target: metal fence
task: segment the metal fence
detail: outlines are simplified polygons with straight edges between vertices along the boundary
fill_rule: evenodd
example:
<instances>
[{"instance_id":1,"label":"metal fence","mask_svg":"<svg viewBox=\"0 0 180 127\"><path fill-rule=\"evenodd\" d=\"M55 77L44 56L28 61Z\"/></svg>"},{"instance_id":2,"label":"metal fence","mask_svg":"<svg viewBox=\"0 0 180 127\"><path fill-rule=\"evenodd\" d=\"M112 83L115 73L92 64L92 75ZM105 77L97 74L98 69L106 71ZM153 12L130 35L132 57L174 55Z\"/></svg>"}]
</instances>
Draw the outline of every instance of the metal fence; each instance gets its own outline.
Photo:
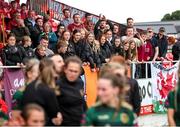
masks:
<instances>
[{"instance_id":1,"label":"metal fence","mask_svg":"<svg viewBox=\"0 0 180 127\"><path fill-rule=\"evenodd\" d=\"M134 79L144 79L151 78L151 65L154 64L162 64L160 65L166 64L168 66L172 66L176 63L178 62L179 63L180 61L165 61L161 62L163 61L159 61L151 62L153 61L150 61L146 62L142 62L144 63L140 62L131 62L131 77Z\"/></svg>"}]
</instances>

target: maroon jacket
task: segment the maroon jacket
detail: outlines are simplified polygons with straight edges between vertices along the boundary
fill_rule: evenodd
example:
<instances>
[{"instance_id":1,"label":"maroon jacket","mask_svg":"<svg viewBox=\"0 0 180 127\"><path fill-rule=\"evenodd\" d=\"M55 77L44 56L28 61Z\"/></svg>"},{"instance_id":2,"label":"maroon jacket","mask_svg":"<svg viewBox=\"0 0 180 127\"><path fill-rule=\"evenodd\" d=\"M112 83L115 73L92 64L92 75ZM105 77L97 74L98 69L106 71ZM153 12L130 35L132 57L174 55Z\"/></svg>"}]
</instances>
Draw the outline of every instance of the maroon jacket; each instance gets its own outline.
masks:
<instances>
[{"instance_id":1,"label":"maroon jacket","mask_svg":"<svg viewBox=\"0 0 180 127\"><path fill-rule=\"evenodd\" d=\"M148 61L148 57L150 57L151 58L153 54L152 47L151 43L149 41L139 47L138 48L138 61Z\"/></svg>"},{"instance_id":2,"label":"maroon jacket","mask_svg":"<svg viewBox=\"0 0 180 127\"><path fill-rule=\"evenodd\" d=\"M68 25L68 29L71 33L72 32L76 29L81 30L79 29L84 29L84 25L82 24L78 25L74 23Z\"/></svg>"}]
</instances>

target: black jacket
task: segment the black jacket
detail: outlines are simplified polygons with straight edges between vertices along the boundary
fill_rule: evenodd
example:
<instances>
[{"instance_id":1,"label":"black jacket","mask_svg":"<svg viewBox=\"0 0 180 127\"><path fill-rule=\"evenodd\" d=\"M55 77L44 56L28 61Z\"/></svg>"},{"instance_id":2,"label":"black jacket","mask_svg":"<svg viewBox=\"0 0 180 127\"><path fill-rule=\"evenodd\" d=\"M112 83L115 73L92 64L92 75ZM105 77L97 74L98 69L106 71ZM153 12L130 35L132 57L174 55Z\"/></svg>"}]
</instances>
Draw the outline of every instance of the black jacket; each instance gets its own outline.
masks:
<instances>
[{"instance_id":1,"label":"black jacket","mask_svg":"<svg viewBox=\"0 0 180 127\"><path fill-rule=\"evenodd\" d=\"M26 55L26 58L34 58L35 56L34 50L29 46L27 47L23 47L25 51Z\"/></svg>"},{"instance_id":2,"label":"black jacket","mask_svg":"<svg viewBox=\"0 0 180 127\"><path fill-rule=\"evenodd\" d=\"M57 113L59 112L59 107L58 102L56 97L55 92L46 85L42 83L38 83L37 81L38 80L34 81L27 86L24 92L22 100L22 105L24 106L31 103L35 103L41 106L42 106L45 111L47 116L46 125L52 125L51 120L53 118L57 117Z\"/></svg>"},{"instance_id":3,"label":"black jacket","mask_svg":"<svg viewBox=\"0 0 180 127\"><path fill-rule=\"evenodd\" d=\"M35 25L32 30L33 31L31 35L32 43L33 41L32 45L35 49L39 44L38 39L39 41L39 35L43 33L43 29L42 31L39 26L36 24Z\"/></svg>"},{"instance_id":4,"label":"black jacket","mask_svg":"<svg viewBox=\"0 0 180 127\"><path fill-rule=\"evenodd\" d=\"M3 64L9 66L16 66L18 62L19 63L22 63L24 58L26 57L26 55L25 51L22 47L17 45L13 46L7 46L9 45L5 46L2 50L2 56Z\"/></svg>"},{"instance_id":5,"label":"black jacket","mask_svg":"<svg viewBox=\"0 0 180 127\"><path fill-rule=\"evenodd\" d=\"M64 60L69 57L71 56L75 56L76 54L74 46L74 43L73 45L70 41L67 48L67 51L64 53L58 52L58 51L57 47L55 53L56 53L62 56Z\"/></svg>"},{"instance_id":6,"label":"black jacket","mask_svg":"<svg viewBox=\"0 0 180 127\"><path fill-rule=\"evenodd\" d=\"M95 25L94 30L94 34L96 39L98 40L98 39L101 34L104 34L104 30L103 32L99 27L99 26L101 22L101 20L99 20ZM113 31L114 26L113 25L108 19L106 22L106 24L108 24L109 25L111 30Z\"/></svg>"},{"instance_id":7,"label":"black jacket","mask_svg":"<svg viewBox=\"0 0 180 127\"><path fill-rule=\"evenodd\" d=\"M158 42L159 52L159 57L165 57L167 52L168 44L167 37L163 35L164 36L160 39L158 35L157 34L156 38Z\"/></svg>"},{"instance_id":8,"label":"black jacket","mask_svg":"<svg viewBox=\"0 0 180 127\"><path fill-rule=\"evenodd\" d=\"M112 49L112 54L115 55L122 55L123 51L123 48L121 46L117 47L116 48L115 44L113 44Z\"/></svg>"},{"instance_id":9,"label":"black jacket","mask_svg":"<svg viewBox=\"0 0 180 127\"><path fill-rule=\"evenodd\" d=\"M101 63L100 56L99 52L97 52L93 51L93 49L92 45L87 42L87 48L88 50L86 52L86 60L90 63L90 67L93 68L95 67L96 64L96 67L100 68L101 67Z\"/></svg>"},{"instance_id":10,"label":"black jacket","mask_svg":"<svg viewBox=\"0 0 180 127\"><path fill-rule=\"evenodd\" d=\"M180 60L180 41L179 41L175 43L172 48L173 59L176 60Z\"/></svg>"},{"instance_id":11,"label":"black jacket","mask_svg":"<svg viewBox=\"0 0 180 127\"><path fill-rule=\"evenodd\" d=\"M75 43L73 40L69 43L73 46L71 47L74 48L75 54L77 56L84 62L86 61L86 51L88 50L86 44L86 43L81 40L80 40L77 42Z\"/></svg>"},{"instance_id":12,"label":"black jacket","mask_svg":"<svg viewBox=\"0 0 180 127\"><path fill-rule=\"evenodd\" d=\"M31 32L31 37L30 35L34 49L39 43L38 42L39 35L41 34L40 29L39 31L36 25L33 26L33 25L28 19L27 17L24 21L25 25L29 30L30 34Z\"/></svg>"},{"instance_id":13,"label":"black jacket","mask_svg":"<svg viewBox=\"0 0 180 127\"><path fill-rule=\"evenodd\" d=\"M60 96L58 96L58 100L60 108L60 112L62 113L63 119L62 126L79 126L82 118L82 115L85 111L84 106L85 103L84 98L83 92L84 94L84 86L83 82L80 78L74 82L70 82L65 78L67 77L62 76L57 82L57 84L60 88Z\"/></svg>"},{"instance_id":14,"label":"black jacket","mask_svg":"<svg viewBox=\"0 0 180 127\"><path fill-rule=\"evenodd\" d=\"M37 49L35 49L35 59L36 57L39 61L40 60L46 57L46 55L42 56L38 53Z\"/></svg>"},{"instance_id":15,"label":"black jacket","mask_svg":"<svg viewBox=\"0 0 180 127\"><path fill-rule=\"evenodd\" d=\"M30 36L30 33L28 28L26 27L14 27L16 28L12 29L12 33L14 33L16 37L16 41L18 44L21 40L22 42L23 36Z\"/></svg>"},{"instance_id":16,"label":"black jacket","mask_svg":"<svg viewBox=\"0 0 180 127\"><path fill-rule=\"evenodd\" d=\"M100 55L101 63L106 63L105 59L112 57L111 56L111 52L109 47L105 42L105 44L100 46Z\"/></svg>"},{"instance_id":17,"label":"black jacket","mask_svg":"<svg viewBox=\"0 0 180 127\"><path fill-rule=\"evenodd\" d=\"M126 97L126 101L130 103L132 105L133 109L134 112L138 115L139 115L141 107L141 103L142 99L140 94L139 91L139 87L138 82L134 79L128 78L128 84L130 85L130 89L127 94Z\"/></svg>"}]
</instances>

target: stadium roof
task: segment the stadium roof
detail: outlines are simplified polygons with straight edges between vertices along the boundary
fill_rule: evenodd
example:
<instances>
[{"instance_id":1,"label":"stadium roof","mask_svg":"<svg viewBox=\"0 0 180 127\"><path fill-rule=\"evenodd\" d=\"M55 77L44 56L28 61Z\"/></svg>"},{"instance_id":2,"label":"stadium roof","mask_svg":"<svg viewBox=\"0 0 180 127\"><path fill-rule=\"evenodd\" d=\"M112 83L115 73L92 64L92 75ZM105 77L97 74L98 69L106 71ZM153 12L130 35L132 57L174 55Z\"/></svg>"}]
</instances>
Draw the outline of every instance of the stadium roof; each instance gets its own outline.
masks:
<instances>
[{"instance_id":1,"label":"stadium roof","mask_svg":"<svg viewBox=\"0 0 180 127\"><path fill-rule=\"evenodd\" d=\"M135 27L145 30L149 27L152 27L154 30L154 32L158 32L160 27L164 27L166 29L166 33L169 34L175 34L180 33L180 21L161 21L163 22L157 21L159 22L143 22L135 23Z\"/></svg>"}]
</instances>

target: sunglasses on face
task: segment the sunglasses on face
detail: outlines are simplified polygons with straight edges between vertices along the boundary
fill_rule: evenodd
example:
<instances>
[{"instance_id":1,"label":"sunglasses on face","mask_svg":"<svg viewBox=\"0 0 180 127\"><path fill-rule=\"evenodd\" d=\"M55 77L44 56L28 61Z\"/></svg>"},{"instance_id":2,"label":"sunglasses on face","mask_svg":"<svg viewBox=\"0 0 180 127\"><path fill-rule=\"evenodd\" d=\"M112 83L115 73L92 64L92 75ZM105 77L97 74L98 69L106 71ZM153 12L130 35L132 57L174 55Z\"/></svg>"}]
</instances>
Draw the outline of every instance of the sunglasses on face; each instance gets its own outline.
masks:
<instances>
[{"instance_id":1,"label":"sunglasses on face","mask_svg":"<svg viewBox=\"0 0 180 127\"><path fill-rule=\"evenodd\" d=\"M154 31L148 31L148 33L152 33Z\"/></svg>"}]
</instances>

